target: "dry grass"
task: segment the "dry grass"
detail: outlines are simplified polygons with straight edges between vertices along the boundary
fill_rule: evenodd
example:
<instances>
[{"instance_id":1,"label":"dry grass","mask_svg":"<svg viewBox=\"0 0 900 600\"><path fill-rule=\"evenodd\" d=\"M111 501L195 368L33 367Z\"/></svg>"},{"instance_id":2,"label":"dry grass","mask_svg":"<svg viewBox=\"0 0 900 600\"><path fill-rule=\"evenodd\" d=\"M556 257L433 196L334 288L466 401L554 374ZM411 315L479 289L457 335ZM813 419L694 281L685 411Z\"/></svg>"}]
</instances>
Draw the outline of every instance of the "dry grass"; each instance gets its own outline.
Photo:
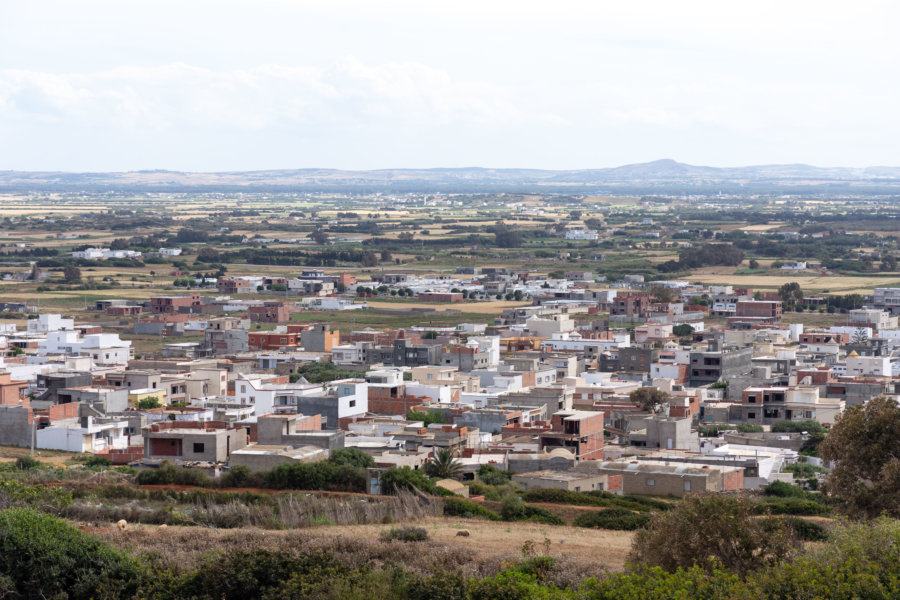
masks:
<instances>
[{"instance_id":1,"label":"dry grass","mask_svg":"<svg viewBox=\"0 0 900 600\"><path fill-rule=\"evenodd\" d=\"M500 314L504 309L508 308L524 306L529 306L530 302L502 301L498 301L450 303L424 302L396 302L372 300L367 300L367 305L372 308L376 308L396 310L420 308L430 308L439 311L448 310L457 310L464 313L487 314L491 313Z\"/></svg>"},{"instance_id":2,"label":"dry grass","mask_svg":"<svg viewBox=\"0 0 900 600\"><path fill-rule=\"evenodd\" d=\"M796 282L806 291L822 291L827 289L829 293L849 294L853 293L870 294L875 287L892 287L897 285L896 281L889 278L872 276L827 276L800 274L796 275L740 275L734 274L734 269L725 267L714 268L715 274L707 273L693 274L689 277L690 281L711 284L768 289L776 289L787 283Z\"/></svg>"},{"instance_id":3,"label":"dry grass","mask_svg":"<svg viewBox=\"0 0 900 600\"><path fill-rule=\"evenodd\" d=\"M211 552L263 549L293 552L330 552L350 567L400 564L413 571L424 575L446 570L459 571L466 576L489 576L497 573L502 567L522 558L523 543L531 542L538 553L552 556L558 559L556 578L561 584L599 575L608 570L621 571L634 534L627 532L613 532L517 523L499 523L470 519L429 518L411 522L428 530L431 540L424 542L411 543L380 540L380 534L397 525L329 526L312 529L277 531L252 528L221 530L193 527L130 526L122 532L114 525L99 528L81 527L112 545L138 554L151 553L158 555L164 566L175 568L191 568ZM455 532L467 528L470 537L457 537Z\"/></svg>"}]
</instances>

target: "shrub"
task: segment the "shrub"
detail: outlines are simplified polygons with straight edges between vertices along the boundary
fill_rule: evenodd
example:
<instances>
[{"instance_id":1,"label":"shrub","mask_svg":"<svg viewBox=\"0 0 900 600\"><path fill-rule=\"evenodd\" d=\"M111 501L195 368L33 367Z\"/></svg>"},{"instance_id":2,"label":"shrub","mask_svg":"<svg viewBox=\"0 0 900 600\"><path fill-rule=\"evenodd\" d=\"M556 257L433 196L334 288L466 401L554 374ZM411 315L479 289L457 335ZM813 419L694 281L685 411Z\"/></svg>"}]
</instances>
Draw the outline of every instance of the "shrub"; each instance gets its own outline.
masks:
<instances>
[{"instance_id":1,"label":"shrub","mask_svg":"<svg viewBox=\"0 0 900 600\"><path fill-rule=\"evenodd\" d=\"M222 487L230 488L251 487L256 487L262 484L262 478L252 473L246 465L236 465L229 468L220 478L219 482Z\"/></svg>"},{"instance_id":2,"label":"shrub","mask_svg":"<svg viewBox=\"0 0 900 600\"><path fill-rule=\"evenodd\" d=\"M279 489L321 490L363 492L366 488L365 471L349 465L341 465L328 461L309 463L287 463L279 465L270 471L262 474L263 481L267 487Z\"/></svg>"},{"instance_id":3,"label":"shrub","mask_svg":"<svg viewBox=\"0 0 900 600\"><path fill-rule=\"evenodd\" d=\"M99 467L103 468L112 466L112 461L108 458L104 456L91 456L84 462L85 466L90 467Z\"/></svg>"},{"instance_id":4,"label":"shrub","mask_svg":"<svg viewBox=\"0 0 900 600\"><path fill-rule=\"evenodd\" d=\"M394 494L402 490L414 491L417 490L428 493L434 493L435 487L433 482L424 475L421 471L415 470L407 466L401 467L393 467L387 470L383 473L381 478L382 488L385 493Z\"/></svg>"},{"instance_id":5,"label":"shrub","mask_svg":"<svg viewBox=\"0 0 900 600\"><path fill-rule=\"evenodd\" d=\"M827 515L831 513L831 508L823 504L810 500L799 498L780 498L765 501L757 504L754 509L755 514L797 515L800 516L816 516Z\"/></svg>"},{"instance_id":6,"label":"shrub","mask_svg":"<svg viewBox=\"0 0 900 600\"><path fill-rule=\"evenodd\" d=\"M409 526L405 526L391 529L380 534L381 539L386 541L397 540L407 542L413 542L424 541L429 538L428 532L425 528Z\"/></svg>"},{"instance_id":7,"label":"shrub","mask_svg":"<svg viewBox=\"0 0 900 600\"><path fill-rule=\"evenodd\" d=\"M810 494L798 487L782 481L774 481L763 487L763 492L765 496L786 497L794 497L805 498L809 496Z\"/></svg>"},{"instance_id":8,"label":"shrub","mask_svg":"<svg viewBox=\"0 0 900 600\"><path fill-rule=\"evenodd\" d=\"M791 529L798 538L804 541L824 541L828 539L828 532L822 525L803 519L796 517L774 517L765 519L763 522L766 528L776 528L785 525Z\"/></svg>"},{"instance_id":9,"label":"shrub","mask_svg":"<svg viewBox=\"0 0 900 600\"><path fill-rule=\"evenodd\" d=\"M652 509L661 510L667 510L672 506L668 503L643 496L631 495L620 496L606 491L596 490L585 492L578 492L560 489L549 488L525 491L522 495L523 500L530 502L537 502L605 507L616 507L634 511L647 512Z\"/></svg>"},{"instance_id":10,"label":"shrub","mask_svg":"<svg viewBox=\"0 0 900 600\"><path fill-rule=\"evenodd\" d=\"M139 471L135 478L135 482L139 485L183 485L204 487L208 487L212 485L210 478L202 471L195 469L178 467L165 460L158 469L143 469Z\"/></svg>"},{"instance_id":11,"label":"shrub","mask_svg":"<svg viewBox=\"0 0 900 600\"><path fill-rule=\"evenodd\" d=\"M0 512L0 572L6 576L4 595L27 598L62 598L77 599L131 597L136 591L137 583L142 576L142 570L136 562L96 539L81 532L59 519L28 509L10 509Z\"/></svg>"},{"instance_id":12,"label":"shrub","mask_svg":"<svg viewBox=\"0 0 900 600\"><path fill-rule=\"evenodd\" d=\"M478 472L478 480L488 485L496 486L505 484L510 482L513 474L485 464L480 466Z\"/></svg>"},{"instance_id":13,"label":"shrub","mask_svg":"<svg viewBox=\"0 0 900 600\"><path fill-rule=\"evenodd\" d=\"M594 528L613 530L635 530L646 526L649 520L648 515L636 513L624 509L614 508L580 514L574 521L573 525L577 527Z\"/></svg>"},{"instance_id":14,"label":"shrub","mask_svg":"<svg viewBox=\"0 0 900 600\"><path fill-rule=\"evenodd\" d=\"M824 427L818 422L812 419L795 421L785 420L775 421L770 428L772 432L785 433L797 433L805 431L809 433L822 433L826 431Z\"/></svg>"},{"instance_id":15,"label":"shrub","mask_svg":"<svg viewBox=\"0 0 900 600\"><path fill-rule=\"evenodd\" d=\"M346 465L361 469L372 468L376 466L373 458L358 448L343 448L332 451L330 458L331 462L340 465Z\"/></svg>"},{"instance_id":16,"label":"shrub","mask_svg":"<svg viewBox=\"0 0 900 600\"><path fill-rule=\"evenodd\" d=\"M553 525L565 525L565 522L555 515L547 510L540 507L533 506L529 506L514 494L508 494L503 500L501 504L500 515L503 520L508 521L518 521L531 520Z\"/></svg>"},{"instance_id":17,"label":"shrub","mask_svg":"<svg viewBox=\"0 0 900 600\"><path fill-rule=\"evenodd\" d=\"M41 468L43 467L43 464L39 461L30 456L22 456L17 458L15 463L17 469L22 470L31 470Z\"/></svg>"},{"instance_id":18,"label":"shrub","mask_svg":"<svg viewBox=\"0 0 900 600\"><path fill-rule=\"evenodd\" d=\"M739 423L736 428L737 431L743 433L756 433L764 431L762 426L757 424L749 423Z\"/></svg>"},{"instance_id":19,"label":"shrub","mask_svg":"<svg viewBox=\"0 0 900 600\"><path fill-rule=\"evenodd\" d=\"M753 517L755 505L747 496L728 496L713 494L696 494L687 496L670 511L653 513L646 528L638 531L634 539L629 559L634 563L649 566L658 566L670 572L696 565L710 572L723 567L742 575L777 563L794 551L798 543L787 526L773 526Z\"/></svg>"},{"instance_id":20,"label":"shrub","mask_svg":"<svg viewBox=\"0 0 900 600\"><path fill-rule=\"evenodd\" d=\"M444 514L448 516L454 516L470 518L478 516L486 518L493 521L497 521L501 520L500 516L496 513L474 502L461 498L450 497L442 499Z\"/></svg>"}]
</instances>

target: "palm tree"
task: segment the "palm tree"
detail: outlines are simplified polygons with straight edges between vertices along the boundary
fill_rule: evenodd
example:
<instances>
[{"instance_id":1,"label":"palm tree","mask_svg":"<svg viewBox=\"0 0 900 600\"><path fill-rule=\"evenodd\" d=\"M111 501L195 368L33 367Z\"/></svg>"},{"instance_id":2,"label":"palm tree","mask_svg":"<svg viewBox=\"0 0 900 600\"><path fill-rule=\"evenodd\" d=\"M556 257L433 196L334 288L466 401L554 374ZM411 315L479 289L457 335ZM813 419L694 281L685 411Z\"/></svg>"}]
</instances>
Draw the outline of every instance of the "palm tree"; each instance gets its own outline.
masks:
<instances>
[{"instance_id":1,"label":"palm tree","mask_svg":"<svg viewBox=\"0 0 900 600\"><path fill-rule=\"evenodd\" d=\"M462 464L456 460L452 451L447 448L439 448L434 453L433 459L425 465L425 470L428 475L434 477L454 479L460 479L462 475Z\"/></svg>"}]
</instances>

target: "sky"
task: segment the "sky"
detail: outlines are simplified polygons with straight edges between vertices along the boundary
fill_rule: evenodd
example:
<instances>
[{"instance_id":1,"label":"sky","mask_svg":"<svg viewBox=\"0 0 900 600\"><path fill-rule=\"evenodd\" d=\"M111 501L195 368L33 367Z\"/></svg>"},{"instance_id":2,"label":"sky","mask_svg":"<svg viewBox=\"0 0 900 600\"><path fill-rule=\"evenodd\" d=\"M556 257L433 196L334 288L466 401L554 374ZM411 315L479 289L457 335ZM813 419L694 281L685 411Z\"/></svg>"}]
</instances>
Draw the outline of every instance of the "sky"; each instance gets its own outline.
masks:
<instances>
[{"instance_id":1,"label":"sky","mask_svg":"<svg viewBox=\"0 0 900 600\"><path fill-rule=\"evenodd\" d=\"M794 163L834 166L900 165L900 34L900 3L888 1L643 0L639 2L492 0L345 1L261 0L0 0L0 170L117 171L151 169L210 171L309 168L371 169L481 166L562 169L602 168L665 158L711 166Z\"/></svg>"}]
</instances>

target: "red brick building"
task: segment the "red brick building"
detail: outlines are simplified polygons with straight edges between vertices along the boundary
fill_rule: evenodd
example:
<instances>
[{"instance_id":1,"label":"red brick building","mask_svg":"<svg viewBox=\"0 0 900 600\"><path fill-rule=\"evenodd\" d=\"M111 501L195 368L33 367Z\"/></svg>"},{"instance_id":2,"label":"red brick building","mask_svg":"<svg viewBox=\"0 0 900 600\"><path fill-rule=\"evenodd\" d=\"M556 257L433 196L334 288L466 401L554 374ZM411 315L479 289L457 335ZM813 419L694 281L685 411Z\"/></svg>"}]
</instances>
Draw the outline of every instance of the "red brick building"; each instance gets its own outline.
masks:
<instances>
[{"instance_id":1,"label":"red brick building","mask_svg":"<svg viewBox=\"0 0 900 600\"><path fill-rule=\"evenodd\" d=\"M830 343L845 344L850 341L850 336L846 333L837 333L810 331L800 334L799 341L802 344L826 344Z\"/></svg>"},{"instance_id":2,"label":"red brick building","mask_svg":"<svg viewBox=\"0 0 900 600\"><path fill-rule=\"evenodd\" d=\"M289 321L290 317L290 308L285 302L269 301L260 306L251 306L248 310L248 316L250 320L254 322L275 323L283 323Z\"/></svg>"},{"instance_id":3,"label":"red brick building","mask_svg":"<svg viewBox=\"0 0 900 600\"><path fill-rule=\"evenodd\" d=\"M572 452L577 460L603 459L604 431L604 412L597 412L572 410L558 412L553 415L550 422L550 431L539 434L540 449L549 451L558 448L563 448Z\"/></svg>"},{"instance_id":4,"label":"red brick building","mask_svg":"<svg viewBox=\"0 0 900 600\"><path fill-rule=\"evenodd\" d=\"M421 301L432 302L462 302L463 300L462 294L457 292L445 292L441 293L435 292L423 292L418 294L417 299Z\"/></svg>"},{"instance_id":5,"label":"red brick building","mask_svg":"<svg viewBox=\"0 0 900 600\"><path fill-rule=\"evenodd\" d=\"M150 301L151 305L151 311L155 314L159 314L178 313L183 308L189 309L193 307L199 307L201 304L200 297L197 293L183 296L169 296L151 297Z\"/></svg>"},{"instance_id":6,"label":"red brick building","mask_svg":"<svg viewBox=\"0 0 900 600\"><path fill-rule=\"evenodd\" d=\"M247 293L251 291L256 291L250 289L250 281L243 279L220 277L217 281L216 286L219 293L231 295L242 293Z\"/></svg>"},{"instance_id":7,"label":"red brick building","mask_svg":"<svg viewBox=\"0 0 900 600\"><path fill-rule=\"evenodd\" d=\"M639 316L648 311L650 304L650 292L630 292L625 294L616 296L610 303L610 315Z\"/></svg>"},{"instance_id":8,"label":"red brick building","mask_svg":"<svg viewBox=\"0 0 900 600\"><path fill-rule=\"evenodd\" d=\"M248 345L250 350L276 350L285 347L298 347L300 334L294 333L281 333L273 332L259 331L249 333L248 338Z\"/></svg>"}]
</instances>

